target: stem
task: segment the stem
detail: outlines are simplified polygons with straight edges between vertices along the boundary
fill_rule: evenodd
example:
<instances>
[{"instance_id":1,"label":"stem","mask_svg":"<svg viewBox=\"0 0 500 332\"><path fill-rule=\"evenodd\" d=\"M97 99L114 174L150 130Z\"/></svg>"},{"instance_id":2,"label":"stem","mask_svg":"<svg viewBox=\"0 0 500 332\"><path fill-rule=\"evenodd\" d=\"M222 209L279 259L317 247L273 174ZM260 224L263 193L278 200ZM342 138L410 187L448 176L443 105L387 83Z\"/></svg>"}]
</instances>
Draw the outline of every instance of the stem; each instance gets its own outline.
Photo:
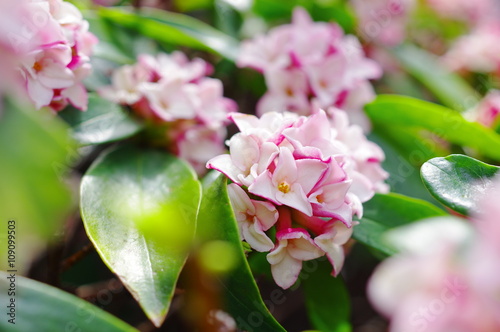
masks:
<instances>
[{"instance_id":1,"label":"stem","mask_svg":"<svg viewBox=\"0 0 500 332\"><path fill-rule=\"evenodd\" d=\"M66 271L72 267L72 266L83 258L94 249L93 245L92 243L88 243L88 244L78 251L66 259L61 263L59 271L62 273Z\"/></svg>"}]
</instances>

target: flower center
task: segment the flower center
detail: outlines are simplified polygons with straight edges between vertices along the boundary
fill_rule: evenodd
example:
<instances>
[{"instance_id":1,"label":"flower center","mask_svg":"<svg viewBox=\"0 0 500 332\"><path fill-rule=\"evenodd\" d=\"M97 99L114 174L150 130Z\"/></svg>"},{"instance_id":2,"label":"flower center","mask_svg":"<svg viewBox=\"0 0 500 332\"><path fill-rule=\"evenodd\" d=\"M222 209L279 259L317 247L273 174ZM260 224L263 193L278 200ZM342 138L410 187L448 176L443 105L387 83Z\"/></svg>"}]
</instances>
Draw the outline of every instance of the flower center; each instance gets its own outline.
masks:
<instances>
[{"instance_id":1,"label":"flower center","mask_svg":"<svg viewBox=\"0 0 500 332\"><path fill-rule=\"evenodd\" d=\"M322 194L318 195L316 198L317 202L321 204L324 203L324 198Z\"/></svg>"},{"instance_id":2,"label":"flower center","mask_svg":"<svg viewBox=\"0 0 500 332\"><path fill-rule=\"evenodd\" d=\"M39 62L35 62L33 66L34 71L37 73L41 71L42 71L43 67L41 63Z\"/></svg>"},{"instance_id":3,"label":"flower center","mask_svg":"<svg viewBox=\"0 0 500 332\"><path fill-rule=\"evenodd\" d=\"M289 184L285 181L281 182L278 186L278 190L286 194L287 193L289 192L291 188Z\"/></svg>"}]
</instances>

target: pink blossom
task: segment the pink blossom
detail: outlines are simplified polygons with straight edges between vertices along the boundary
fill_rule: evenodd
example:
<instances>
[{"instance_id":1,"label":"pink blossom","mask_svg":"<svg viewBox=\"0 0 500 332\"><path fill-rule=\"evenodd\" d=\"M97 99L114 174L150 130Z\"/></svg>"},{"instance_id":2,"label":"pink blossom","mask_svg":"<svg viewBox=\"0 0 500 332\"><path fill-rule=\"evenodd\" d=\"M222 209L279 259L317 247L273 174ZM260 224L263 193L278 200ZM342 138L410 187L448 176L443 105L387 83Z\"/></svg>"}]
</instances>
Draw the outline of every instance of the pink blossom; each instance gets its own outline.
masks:
<instances>
[{"instance_id":1,"label":"pink blossom","mask_svg":"<svg viewBox=\"0 0 500 332\"><path fill-rule=\"evenodd\" d=\"M478 122L487 127L494 128L498 125L498 118L500 114L500 91L496 90L491 90L480 102L480 103L463 115L470 120Z\"/></svg>"},{"instance_id":2,"label":"pink blossom","mask_svg":"<svg viewBox=\"0 0 500 332\"><path fill-rule=\"evenodd\" d=\"M315 245L307 231L299 228L287 228L277 233L276 237L278 242L275 248L267 255L267 259L270 264L273 277L277 284L281 287L285 289L290 287L294 284L298 277L302 268L302 262L318 258L324 255L323 251Z\"/></svg>"},{"instance_id":3,"label":"pink blossom","mask_svg":"<svg viewBox=\"0 0 500 332\"><path fill-rule=\"evenodd\" d=\"M240 232L242 239L249 243L251 247L258 251L267 252L273 249L274 245L272 241L264 232L270 229L276 223L278 216L277 209L271 204L267 202L254 200L250 199L243 189L239 186L231 183L228 187L229 195L240 228Z\"/></svg>"},{"instance_id":4,"label":"pink blossom","mask_svg":"<svg viewBox=\"0 0 500 332\"><path fill-rule=\"evenodd\" d=\"M461 37L456 40L448 52L442 58L443 63L449 68L454 71L482 72L483 73L498 73L500 70L500 47L498 41L500 37L500 23L495 21L483 24L476 28L469 34Z\"/></svg>"},{"instance_id":5,"label":"pink blossom","mask_svg":"<svg viewBox=\"0 0 500 332\"><path fill-rule=\"evenodd\" d=\"M251 115L235 114L229 116L241 131L228 141L230 153L215 157L208 161L207 167L222 172L232 180L230 196L240 228L242 238L258 251L270 251L270 239L266 232L274 227L277 231L276 242L268 257L276 283L286 289L296 281L301 269L302 261L316 258L326 254L333 266L334 276L339 273L344 261L343 246L352 234L352 228L356 223L353 219L354 214L361 218L363 211L362 203L370 199L376 191L388 189L383 182L387 175L379 165L385 156L378 146L368 141L359 126L350 126L345 112L332 109L330 118L322 109L307 117L287 112L283 113L272 112L266 113L260 118ZM257 204L266 206L262 216L258 216ZM270 211L276 211L276 215L270 216Z\"/></svg>"},{"instance_id":6,"label":"pink blossom","mask_svg":"<svg viewBox=\"0 0 500 332\"><path fill-rule=\"evenodd\" d=\"M498 7L495 0L478 0L473 2L466 0L427 0L428 5L443 17L469 22L470 24L475 25L491 18L492 20L498 13Z\"/></svg>"},{"instance_id":7,"label":"pink blossom","mask_svg":"<svg viewBox=\"0 0 500 332\"><path fill-rule=\"evenodd\" d=\"M398 44L404 40L406 33L406 26L409 20L411 14L416 4L416 0L351 0L353 6L359 20L359 28L367 40L379 42L386 45L392 46Z\"/></svg>"},{"instance_id":8,"label":"pink blossom","mask_svg":"<svg viewBox=\"0 0 500 332\"><path fill-rule=\"evenodd\" d=\"M159 143L166 146L169 150L190 163L200 175L206 171L205 164L209 159L224 152L223 142L226 136L226 127L228 113L237 111L237 106L234 101L223 96L223 86L219 80L204 76L211 72L212 67L202 59L196 59L189 61L185 54L178 52L170 54L160 54L155 57L148 55L139 55L137 64L124 66L115 70L112 76L112 85L103 88L99 91L102 96L117 103L130 107L138 117L142 118L150 124L155 132L164 137L158 137Z\"/></svg>"},{"instance_id":9,"label":"pink blossom","mask_svg":"<svg viewBox=\"0 0 500 332\"><path fill-rule=\"evenodd\" d=\"M374 98L374 93L364 88L362 94L356 93L362 86L369 85L369 80L379 78L382 73L380 67L373 61L366 58L359 42L354 36L345 36L341 28L333 23L313 22L305 10L297 7L294 11L292 24L280 26L272 30L266 35L258 36L252 40L243 42L238 62L239 67L251 67L263 73L267 84L268 90L259 102L257 109L258 114L274 111L280 112L289 111L308 116L317 107L326 108L333 106L345 109L349 114L356 113L351 119L357 121L362 118L360 124L368 131L368 122L362 111L364 104Z\"/></svg>"},{"instance_id":10,"label":"pink blossom","mask_svg":"<svg viewBox=\"0 0 500 332\"><path fill-rule=\"evenodd\" d=\"M500 330L500 283L497 277L500 272L500 260L498 256L500 229L497 218L500 212L497 199L499 194L500 182L498 177L486 193L479 208L480 213L476 213L473 221L475 228L456 218L448 217L437 220L425 221L393 234L400 242L414 243L400 254L385 261L377 268L369 284L370 299L378 310L391 319L390 331L429 332L457 331L492 332Z\"/></svg>"},{"instance_id":11,"label":"pink blossom","mask_svg":"<svg viewBox=\"0 0 500 332\"><path fill-rule=\"evenodd\" d=\"M23 0L2 9L0 13L0 44L4 45L6 51L15 57L15 61L10 58L12 68L16 68L21 75L27 94L37 108L48 106L54 111L60 111L70 103L81 110L85 110L87 106L87 94L82 82L90 73L89 57L97 40L88 30L88 22L84 20L79 10L72 4L59 0L53 0L29 1Z\"/></svg>"}]
</instances>

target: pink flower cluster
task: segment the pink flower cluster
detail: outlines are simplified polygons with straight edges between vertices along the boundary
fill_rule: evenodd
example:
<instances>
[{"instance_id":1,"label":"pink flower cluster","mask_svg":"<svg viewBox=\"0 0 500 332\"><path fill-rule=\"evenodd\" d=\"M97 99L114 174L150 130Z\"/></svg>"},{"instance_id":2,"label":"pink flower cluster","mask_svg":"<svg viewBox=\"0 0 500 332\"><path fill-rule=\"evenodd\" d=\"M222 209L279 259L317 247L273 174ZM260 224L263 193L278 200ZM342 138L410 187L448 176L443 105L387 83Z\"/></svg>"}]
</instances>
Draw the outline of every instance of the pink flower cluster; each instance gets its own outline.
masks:
<instances>
[{"instance_id":1,"label":"pink flower cluster","mask_svg":"<svg viewBox=\"0 0 500 332\"><path fill-rule=\"evenodd\" d=\"M485 18L492 17L496 14L498 14L496 0L479 0L475 1L463 0L427 0L428 5L443 17L445 17L467 22L471 23L473 25L477 24L484 20Z\"/></svg>"},{"instance_id":2,"label":"pink flower cluster","mask_svg":"<svg viewBox=\"0 0 500 332\"><path fill-rule=\"evenodd\" d=\"M333 266L333 275L339 274L344 260L343 245L351 238L354 214L361 218L363 211L362 203L370 199L376 191L387 191L387 187L383 182L388 174L379 166L385 155L377 145L367 140L359 126L350 126L344 111L332 109L329 117L323 110L318 110L309 117L288 113L268 112L259 119L255 116L236 113L229 115L241 132L233 136L228 142L230 153L213 158L207 163L207 167L222 172L234 182L229 185L229 192L242 238L254 249L261 252L269 252L267 258L272 267L273 276L277 284L283 288L291 287L297 279L302 267L302 262L320 257L326 254ZM266 232L274 226L276 231L276 242L272 240Z\"/></svg>"},{"instance_id":3,"label":"pink flower cluster","mask_svg":"<svg viewBox=\"0 0 500 332\"><path fill-rule=\"evenodd\" d=\"M205 171L205 163L212 157L224 152L223 144L226 134L227 113L237 111L237 105L233 100L223 97L223 88L221 80L205 77L212 71L212 67L202 59L195 59L191 61L181 52L175 52L169 55L160 53L157 57L146 55L140 55L136 64L123 66L115 71L112 77L112 86L103 88L100 93L103 97L120 104L130 106L133 111L156 128L165 128L161 133L163 139L172 152L191 163L200 174Z\"/></svg>"},{"instance_id":4,"label":"pink flower cluster","mask_svg":"<svg viewBox=\"0 0 500 332\"><path fill-rule=\"evenodd\" d=\"M379 78L382 73L381 69L374 61L367 59L357 38L350 35L346 36L338 25L329 23L313 22L306 11L300 7L294 10L292 24L279 26L273 29L266 35L258 36L252 40L243 42L238 62L239 67L251 67L264 74L268 90L256 106L259 115L272 111L280 112L289 111L304 115L310 115L316 107L326 108L334 106L348 111L352 123L361 125L367 131L370 123L362 111L363 106L374 98L374 92L369 80Z\"/></svg>"},{"instance_id":5,"label":"pink flower cluster","mask_svg":"<svg viewBox=\"0 0 500 332\"><path fill-rule=\"evenodd\" d=\"M494 128L500 124L498 121L500 114L500 90L492 90L483 98L479 104L464 114L466 118L472 121L478 122L485 126L490 128Z\"/></svg>"},{"instance_id":6,"label":"pink flower cluster","mask_svg":"<svg viewBox=\"0 0 500 332\"><path fill-rule=\"evenodd\" d=\"M494 188L487 192L481 205L482 214L476 215L473 227L462 220L452 218L423 222L418 233L423 236L413 236L412 241L427 244L386 260L377 269L372 277L368 288L371 301L379 311L391 319L390 332L452 332L495 332L500 330L500 262L499 249L500 226L498 219L500 208L497 201L500 194L500 179L497 179Z\"/></svg>"},{"instance_id":7,"label":"pink flower cluster","mask_svg":"<svg viewBox=\"0 0 500 332\"><path fill-rule=\"evenodd\" d=\"M79 10L72 4L59 0L46 0L34 1L22 0L8 5L2 4L0 16L0 42L10 55L10 62L14 58L16 63L12 65L20 72L28 95L38 109L47 106L56 111L60 111L70 103L80 109L85 110L87 106L87 92L81 81L89 75L91 68L89 61L93 46L97 43L97 38L88 31L88 22L84 20Z\"/></svg>"},{"instance_id":8,"label":"pink flower cluster","mask_svg":"<svg viewBox=\"0 0 500 332\"><path fill-rule=\"evenodd\" d=\"M403 41L406 35L406 27L412 12L416 4L416 0L350 0L353 6L359 21L359 29L362 35L366 40L378 42L390 46L398 44Z\"/></svg>"},{"instance_id":9,"label":"pink flower cluster","mask_svg":"<svg viewBox=\"0 0 500 332\"><path fill-rule=\"evenodd\" d=\"M498 21L492 21L478 26L469 34L461 37L455 41L451 48L443 57L443 63L449 68L454 71L480 72L485 73L494 73L500 76L500 42L500 20Z\"/></svg>"}]
</instances>

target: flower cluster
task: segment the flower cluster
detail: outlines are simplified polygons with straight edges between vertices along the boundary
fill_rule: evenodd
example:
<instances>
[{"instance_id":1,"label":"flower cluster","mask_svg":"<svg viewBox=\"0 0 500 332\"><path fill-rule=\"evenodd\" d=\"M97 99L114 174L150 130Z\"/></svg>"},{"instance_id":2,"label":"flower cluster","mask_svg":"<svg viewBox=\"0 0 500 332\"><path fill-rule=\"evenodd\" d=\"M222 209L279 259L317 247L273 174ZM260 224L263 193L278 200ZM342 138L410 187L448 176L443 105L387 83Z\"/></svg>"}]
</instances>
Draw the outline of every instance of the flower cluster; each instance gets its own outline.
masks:
<instances>
[{"instance_id":1,"label":"flower cluster","mask_svg":"<svg viewBox=\"0 0 500 332\"><path fill-rule=\"evenodd\" d=\"M289 113L268 112L259 119L255 116L235 113L230 116L241 132L233 136L228 142L230 154L217 156L208 162L207 167L222 172L234 182L229 185L229 193L243 239L254 249L261 252L270 252L267 256L276 283L284 289L292 286L300 273L302 262L320 257L326 254L333 266L333 274L339 274L344 260L343 246L352 235L353 215L361 217L363 210L362 203L370 199L376 191L384 191L388 189L383 182L388 174L379 166L384 157L383 151L375 144L367 140L359 126L350 126L345 112L331 108L329 117L323 110L318 110L309 117ZM276 231L276 242L272 240L266 232L274 227Z\"/></svg>"},{"instance_id":2,"label":"flower cluster","mask_svg":"<svg viewBox=\"0 0 500 332\"><path fill-rule=\"evenodd\" d=\"M23 84L29 97L38 109L47 106L56 111L60 111L70 103L80 109L85 110L88 102L86 90L81 81L89 75L91 68L89 61L93 46L97 43L97 38L88 31L88 22L83 19L82 15L74 5L60 0L47 0L33 1L23 0L10 4L9 8L5 8L6 4L2 4L0 19L0 43L7 51L3 56L11 55L10 61L15 60L14 66L21 74Z\"/></svg>"},{"instance_id":3,"label":"flower cluster","mask_svg":"<svg viewBox=\"0 0 500 332\"><path fill-rule=\"evenodd\" d=\"M500 228L497 217L500 212L498 201L500 193L500 182L497 178L496 184L485 196L481 205L481 214L475 216L473 227L463 221L451 217L423 222L411 231L414 244L421 243L426 246L416 246L402 254L384 261L377 269L371 279L368 290L372 302L380 312L391 318L391 331L426 332L460 331L489 332L500 331L500 281L498 277L500 270L499 246Z\"/></svg>"},{"instance_id":4,"label":"flower cluster","mask_svg":"<svg viewBox=\"0 0 500 332\"><path fill-rule=\"evenodd\" d=\"M426 0L430 7L443 17L450 18L462 21L468 22L473 25L478 24L486 18L491 17L498 13L496 10L496 0L478 0L473 2L466 0Z\"/></svg>"},{"instance_id":5,"label":"flower cluster","mask_svg":"<svg viewBox=\"0 0 500 332\"><path fill-rule=\"evenodd\" d=\"M480 103L470 110L463 115L469 120L477 122L487 127L493 128L497 127L500 123L498 122L500 114L500 91L496 90L491 90L480 102Z\"/></svg>"},{"instance_id":6,"label":"flower cluster","mask_svg":"<svg viewBox=\"0 0 500 332\"><path fill-rule=\"evenodd\" d=\"M401 43L406 35L406 26L410 18L410 14L413 10L416 4L416 0L350 0L353 6L359 21L359 28L366 40L379 42L383 44L392 46Z\"/></svg>"},{"instance_id":7,"label":"flower cluster","mask_svg":"<svg viewBox=\"0 0 500 332\"><path fill-rule=\"evenodd\" d=\"M500 74L500 47L498 41L500 37L500 21L496 22L492 21L491 22L483 24L474 29L470 34L462 37L455 41L451 48L443 57L444 64L453 71L465 71L470 72L493 73Z\"/></svg>"},{"instance_id":8,"label":"flower cluster","mask_svg":"<svg viewBox=\"0 0 500 332\"><path fill-rule=\"evenodd\" d=\"M181 52L175 52L170 55L160 54L156 57L148 55L140 55L136 64L123 66L115 71L112 76L112 86L103 88L99 93L104 97L114 102L129 106L139 116L144 119L161 132L162 138L172 152L191 163L198 173L203 173L206 161L224 151L223 142L226 136L227 113L237 111L237 106L234 101L223 97L223 87L221 81L213 78L205 77L212 71L212 67L202 59L195 59L191 61Z\"/></svg>"},{"instance_id":9,"label":"flower cluster","mask_svg":"<svg viewBox=\"0 0 500 332\"><path fill-rule=\"evenodd\" d=\"M379 78L382 73L381 69L374 61L367 59L357 38L350 35L345 36L339 25L321 22L314 23L304 9L296 8L293 14L293 23L275 28L266 35L257 36L255 39L243 42L238 60L239 67L251 67L263 73L267 84L268 92L262 97L257 106L258 115L273 111L289 111L304 115L310 115L316 107L326 108L334 106L347 111L352 123L361 125L367 131L370 123L362 111L363 106L374 98L374 92L369 80Z\"/></svg>"}]
</instances>

